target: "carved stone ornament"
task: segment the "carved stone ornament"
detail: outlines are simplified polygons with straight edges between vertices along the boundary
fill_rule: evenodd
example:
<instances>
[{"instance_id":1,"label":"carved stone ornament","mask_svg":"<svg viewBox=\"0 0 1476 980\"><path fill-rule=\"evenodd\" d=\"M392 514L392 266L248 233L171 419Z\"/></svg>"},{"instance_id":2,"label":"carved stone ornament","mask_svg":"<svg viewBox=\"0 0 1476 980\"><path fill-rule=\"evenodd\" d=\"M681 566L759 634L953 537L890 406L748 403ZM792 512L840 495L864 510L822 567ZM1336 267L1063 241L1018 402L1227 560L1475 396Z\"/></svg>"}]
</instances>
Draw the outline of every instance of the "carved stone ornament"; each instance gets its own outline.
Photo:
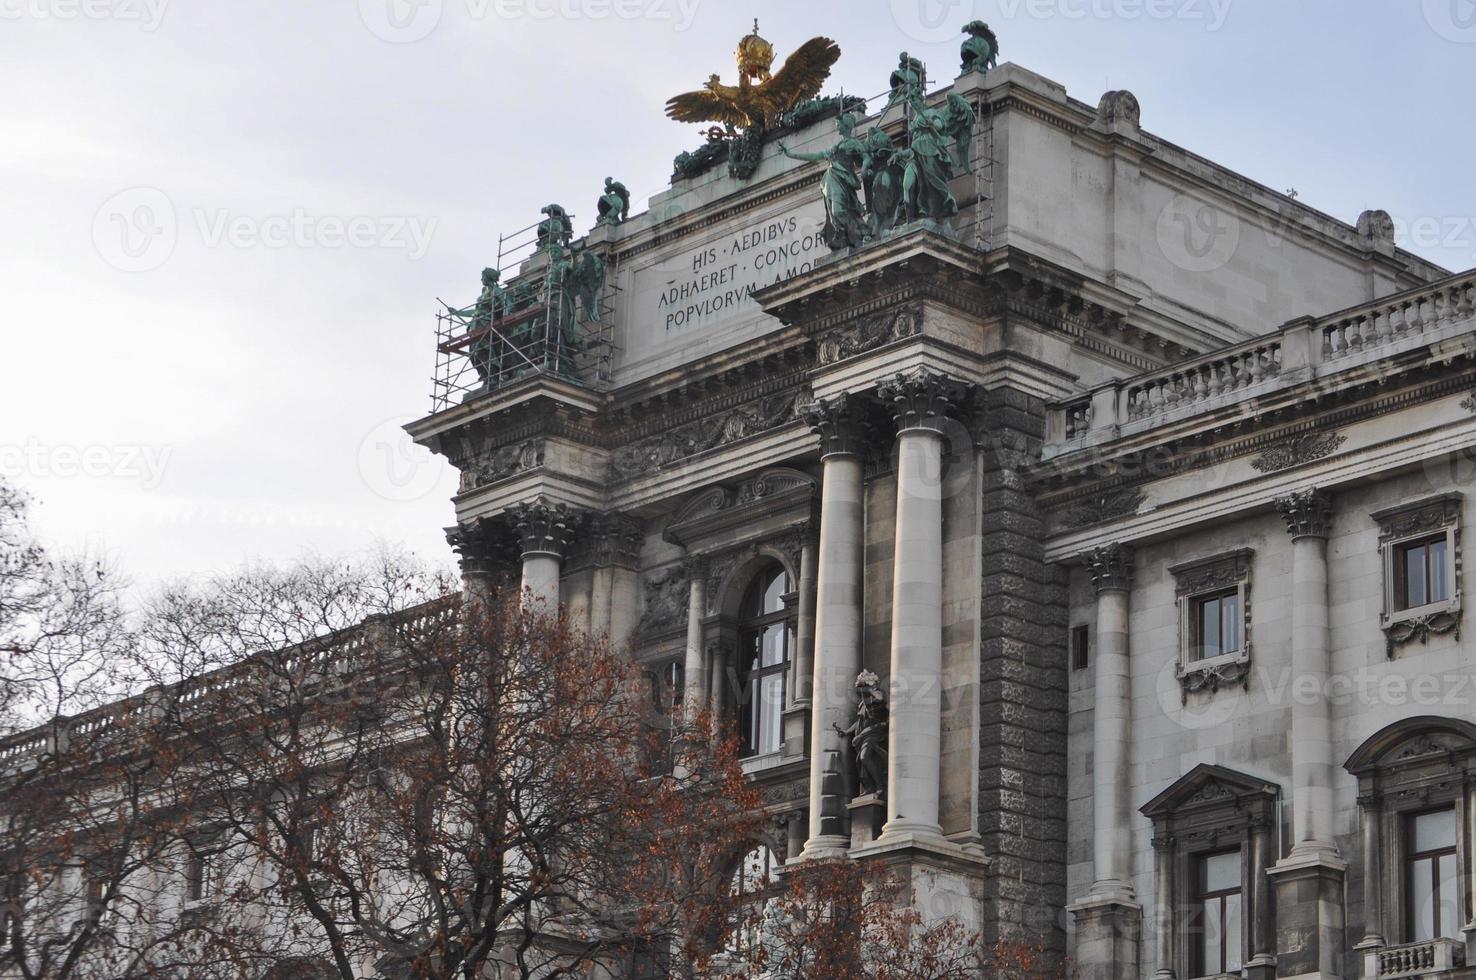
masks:
<instances>
[{"instance_id":1,"label":"carved stone ornament","mask_svg":"<svg viewBox=\"0 0 1476 980\"><path fill-rule=\"evenodd\" d=\"M925 427L930 421L950 416L961 408L972 386L967 383L921 368L900 374L878 385L878 396L888 407L899 429Z\"/></svg>"},{"instance_id":2,"label":"carved stone ornament","mask_svg":"<svg viewBox=\"0 0 1476 980\"><path fill-rule=\"evenodd\" d=\"M1286 525L1288 533L1294 538L1305 537L1327 537L1330 531L1333 506L1333 499L1330 493L1315 489L1305 489L1277 499L1275 503Z\"/></svg>"},{"instance_id":3,"label":"carved stone ornament","mask_svg":"<svg viewBox=\"0 0 1476 980\"><path fill-rule=\"evenodd\" d=\"M1099 102L1096 118L1109 125L1120 122L1136 127L1140 125L1141 108L1139 102L1133 93L1127 90L1112 90L1103 94Z\"/></svg>"},{"instance_id":4,"label":"carved stone ornament","mask_svg":"<svg viewBox=\"0 0 1476 980\"><path fill-rule=\"evenodd\" d=\"M821 439L821 456L864 455L874 435L870 407L864 400L849 394L843 393L833 397L801 404L797 409L799 416Z\"/></svg>"},{"instance_id":5,"label":"carved stone ornament","mask_svg":"<svg viewBox=\"0 0 1476 980\"><path fill-rule=\"evenodd\" d=\"M510 570L517 562L517 551L509 521L501 518L482 518L446 529L447 543L456 551L463 576L489 576Z\"/></svg>"},{"instance_id":6,"label":"carved stone ornament","mask_svg":"<svg viewBox=\"0 0 1476 980\"><path fill-rule=\"evenodd\" d=\"M1472 392L1460 403L1460 407L1471 413L1476 414L1476 392Z\"/></svg>"},{"instance_id":7,"label":"carved stone ornament","mask_svg":"<svg viewBox=\"0 0 1476 980\"><path fill-rule=\"evenodd\" d=\"M1347 438L1337 433L1307 433L1289 437L1270 447L1250 464L1257 472L1274 473L1321 459L1334 454Z\"/></svg>"},{"instance_id":8,"label":"carved stone ornament","mask_svg":"<svg viewBox=\"0 0 1476 980\"><path fill-rule=\"evenodd\" d=\"M1239 686L1243 689L1247 688L1250 670L1249 657L1242 658L1222 663L1199 663L1181 664L1176 674L1181 686L1183 700L1187 702L1188 695L1206 691L1213 693L1225 688Z\"/></svg>"},{"instance_id":9,"label":"carved stone ornament","mask_svg":"<svg viewBox=\"0 0 1476 980\"><path fill-rule=\"evenodd\" d=\"M1134 571L1134 551L1130 547L1119 545L1107 545L1084 554L1084 560L1096 591L1099 595L1109 591L1129 591L1132 587Z\"/></svg>"},{"instance_id":10,"label":"carved stone ornament","mask_svg":"<svg viewBox=\"0 0 1476 980\"><path fill-rule=\"evenodd\" d=\"M488 457L468 464L461 472L459 490L464 493L543 465L546 458L543 440L527 440L519 444L500 447Z\"/></svg>"},{"instance_id":11,"label":"carved stone ornament","mask_svg":"<svg viewBox=\"0 0 1476 980\"><path fill-rule=\"evenodd\" d=\"M523 555L542 553L563 557L567 554L574 537L583 523L586 515L582 509L540 498L534 501L516 505L507 512L519 537Z\"/></svg>"},{"instance_id":12,"label":"carved stone ornament","mask_svg":"<svg viewBox=\"0 0 1476 980\"><path fill-rule=\"evenodd\" d=\"M716 553L702 556L706 577L706 611L709 615L717 613L721 607L725 587L734 573L740 566L762 554L779 552L793 581L797 583L801 549L811 538L812 532L809 524L798 524L770 537Z\"/></svg>"},{"instance_id":13,"label":"carved stone ornament","mask_svg":"<svg viewBox=\"0 0 1476 980\"><path fill-rule=\"evenodd\" d=\"M1248 549L1243 549L1234 552L1175 566L1169 570L1176 580L1176 595L1182 597L1234 587L1248 578L1250 562L1254 554Z\"/></svg>"},{"instance_id":14,"label":"carved stone ornament","mask_svg":"<svg viewBox=\"0 0 1476 980\"><path fill-rule=\"evenodd\" d=\"M832 330L817 340L817 358L820 365L833 364L920 333L920 316L917 310L909 308L879 312L863 317L854 323Z\"/></svg>"},{"instance_id":15,"label":"carved stone ornament","mask_svg":"<svg viewBox=\"0 0 1476 980\"><path fill-rule=\"evenodd\" d=\"M685 627L688 618L689 582L687 572L681 565L674 565L662 570L655 571L643 579L643 613L635 632L642 636L656 635Z\"/></svg>"},{"instance_id":16,"label":"carved stone ornament","mask_svg":"<svg viewBox=\"0 0 1476 980\"><path fill-rule=\"evenodd\" d=\"M1084 502L1069 507L1062 512L1061 519L1062 526L1069 529L1081 528L1136 514L1144 499L1144 494L1140 489L1128 487L1097 495Z\"/></svg>"},{"instance_id":17,"label":"carved stone ornament","mask_svg":"<svg viewBox=\"0 0 1476 980\"><path fill-rule=\"evenodd\" d=\"M1391 658L1395 647L1416 640L1423 644L1427 643L1431 635L1453 634L1459 641L1461 618L1460 609L1452 611L1444 611L1392 621L1385 629Z\"/></svg>"},{"instance_id":18,"label":"carved stone ornament","mask_svg":"<svg viewBox=\"0 0 1476 980\"><path fill-rule=\"evenodd\" d=\"M1449 494L1417 504L1383 511L1372 515L1380 527L1380 541L1388 541L1428 533L1432 533L1454 525L1459 521L1462 499L1459 494Z\"/></svg>"},{"instance_id":19,"label":"carved stone ornament","mask_svg":"<svg viewBox=\"0 0 1476 980\"><path fill-rule=\"evenodd\" d=\"M638 568L638 558L644 543L643 525L639 520L622 514L600 514L590 522L590 559L592 564L598 567L618 566L633 569Z\"/></svg>"},{"instance_id":20,"label":"carved stone ornament","mask_svg":"<svg viewBox=\"0 0 1476 980\"><path fill-rule=\"evenodd\" d=\"M610 465L613 479L622 480L651 473L688 457L771 430L794 420L798 392L788 392L750 402L728 411L674 428L666 432L629 444L616 451Z\"/></svg>"}]
</instances>

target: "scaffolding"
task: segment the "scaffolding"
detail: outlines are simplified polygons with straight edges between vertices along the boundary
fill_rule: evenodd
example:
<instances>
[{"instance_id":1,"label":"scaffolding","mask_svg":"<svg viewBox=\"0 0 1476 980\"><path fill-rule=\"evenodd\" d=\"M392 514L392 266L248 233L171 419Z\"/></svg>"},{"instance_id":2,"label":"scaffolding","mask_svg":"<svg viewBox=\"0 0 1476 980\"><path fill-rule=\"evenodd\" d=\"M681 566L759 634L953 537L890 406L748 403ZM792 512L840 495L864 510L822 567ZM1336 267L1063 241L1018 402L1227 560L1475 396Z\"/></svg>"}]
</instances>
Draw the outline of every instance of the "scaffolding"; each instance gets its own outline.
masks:
<instances>
[{"instance_id":1,"label":"scaffolding","mask_svg":"<svg viewBox=\"0 0 1476 980\"><path fill-rule=\"evenodd\" d=\"M436 413L478 395L535 375L556 376L589 388L604 389L610 384L615 353L613 297L620 289L613 281L617 272L612 251L557 244L574 261L554 262L552 249L540 250L540 222L498 238L496 269L503 270L543 258L524 274L468 307L456 307L441 300L436 317L436 358L431 410ZM601 272L597 286L582 295L570 279L578 262L597 262Z\"/></svg>"}]
</instances>

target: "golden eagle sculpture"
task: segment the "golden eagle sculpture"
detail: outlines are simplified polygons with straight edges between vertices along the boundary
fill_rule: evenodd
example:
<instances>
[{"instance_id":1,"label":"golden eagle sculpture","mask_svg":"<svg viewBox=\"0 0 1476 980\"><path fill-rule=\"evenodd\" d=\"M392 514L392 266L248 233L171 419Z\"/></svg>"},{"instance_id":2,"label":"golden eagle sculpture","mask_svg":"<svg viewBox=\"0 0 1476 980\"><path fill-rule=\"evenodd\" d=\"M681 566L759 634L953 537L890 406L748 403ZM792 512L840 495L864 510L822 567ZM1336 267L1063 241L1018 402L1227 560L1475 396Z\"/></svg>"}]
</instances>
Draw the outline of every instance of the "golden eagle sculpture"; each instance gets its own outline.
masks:
<instances>
[{"instance_id":1,"label":"golden eagle sculpture","mask_svg":"<svg viewBox=\"0 0 1476 980\"><path fill-rule=\"evenodd\" d=\"M829 38L817 37L808 41L790 55L777 73L770 73L775 58L772 44L760 36L756 20L754 30L739 43L736 54L739 72L737 86L722 85L719 75L712 75L704 88L673 97L667 102L666 111L670 118L684 122L719 122L731 129L767 129L773 124L780 114L817 95L841 53L838 44Z\"/></svg>"}]
</instances>

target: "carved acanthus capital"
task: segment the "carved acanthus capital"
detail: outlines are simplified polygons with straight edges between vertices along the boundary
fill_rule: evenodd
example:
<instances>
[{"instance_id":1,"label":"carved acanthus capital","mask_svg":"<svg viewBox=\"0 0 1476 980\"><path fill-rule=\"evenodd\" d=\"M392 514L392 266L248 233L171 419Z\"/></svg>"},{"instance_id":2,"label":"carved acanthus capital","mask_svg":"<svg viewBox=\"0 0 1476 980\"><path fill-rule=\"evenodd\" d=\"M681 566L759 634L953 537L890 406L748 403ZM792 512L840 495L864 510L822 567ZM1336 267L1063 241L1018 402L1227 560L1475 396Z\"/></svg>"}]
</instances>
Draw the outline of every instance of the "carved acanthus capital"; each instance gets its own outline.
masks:
<instances>
[{"instance_id":1,"label":"carved acanthus capital","mask_svg":"<svg viewBox=\"0 0 1476 980\"><path fill-rule=\"evenodd\" d=\"M842 394L800 405L797 411L802 420L820 437L822 458L834 455L864 455L874 433L871 408L865 400L849 394Z\"/></svg>"},{"instance_id":2,"label":"carved acanthus capital","mask_svg":"<svg viewBox=\"0 0 1476 980\"><path fill-rule=\"evenodd\" d=\"M888 407L899 429L927 427L931 421L952 415L959 409L969 393L972 385L922 368L898 375L878 385L878 396Z\"/></svg>"},{"instance_id":3,"label":"carved acanthus capital","mask_svg":"<svg viewBox=\"0 0 1476 980\"><path fill-rule=\"evenodd\" d=\"M1306 489L1277 499L1275 503L1287 527L1288 532L1294 539L1302 537L1315 537L1326 538L1330 530L1333 506L1333 496L1324 490Z\"/></svg>"},{"instance_id":4,"label":"carved acanthus capital","mask_svg":"<svg viewBox=\"0 0 1476 980\"><path fill-rule=\"evenodd\" d=\"M520 504L510 509L508 513L519 538L522 554L549 554L562 558L567 554L576 533L585 519L586 513L582 509L540 498L534 501Z\"/></svg>"},{"instance_id":5,"label":"carved acanthus capital","mask_svg":"<svg viewBox=\"0 0 1476 980\"><path fill-rule=\"evenodd\" d=\"M1124 545L1109 545L1090 551L1083 556L1097 594L1115 591L1129 592L1133 584L1134 567L1134 552L1132 548Z\"/></svg>"},{"instance_id":6,"label":"carved acanthus capital","mask_svg":"<svg viewBox=\"0 0 1476 980\"><path fill-rule=\"evenodd\" d=\"M480 518L475 520L446 529L446 540L456 553L464 577L488 577L506 571L515 559L513 540L507 522L496 518Z\"/></svg>"},{"instance_id":7,"label":"carved acanthus capital","mask_svg":"<svg viewBox=\"0 0 1476 980\"><path fill-rule=\"evenodd\" d=\"M590 523L592 564L601 567L618 566L633 569L638 568L638 560L644 541L643 524L637 519L617 513L595 515Z\"/></svg>"}]
</instances>

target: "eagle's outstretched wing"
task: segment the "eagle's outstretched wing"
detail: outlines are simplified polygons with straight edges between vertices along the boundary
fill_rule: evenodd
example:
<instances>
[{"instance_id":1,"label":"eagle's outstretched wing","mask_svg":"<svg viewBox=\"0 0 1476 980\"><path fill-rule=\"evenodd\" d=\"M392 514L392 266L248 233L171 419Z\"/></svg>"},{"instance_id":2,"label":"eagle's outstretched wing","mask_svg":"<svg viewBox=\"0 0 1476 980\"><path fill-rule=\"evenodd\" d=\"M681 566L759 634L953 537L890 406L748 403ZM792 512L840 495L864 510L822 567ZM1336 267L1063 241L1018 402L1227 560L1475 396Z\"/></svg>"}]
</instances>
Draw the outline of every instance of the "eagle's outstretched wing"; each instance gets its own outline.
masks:
<instances>
[{"instance_id":1,"label":"eagle's outstretched wing","mask_svg":"<svg viewBox=\"0 0 1476 980\"><path fill-rule=\"evenodd\" d=\"M773 117L803 101L818 95L833 66L839 59L841 52L837 42L825 37L817 37L808 41L788 57L780 71L762 86L762 98L765 110Z\"/></svg>"},{"instance_id":2,"label":"eagle's outstretched wing","mask_svg":"<svg viewBox=\"0 0 1476 980\"><path fill-rule=\"evenodd\" d=\"M668 116L677 121L698 123L713 121L737 127L749 126L752 121L747 113L739 107L737 100L738 89L717 84L714 79L706 88L678 95L668 100L665 110Z\"/></svg>"}]
</instances>

